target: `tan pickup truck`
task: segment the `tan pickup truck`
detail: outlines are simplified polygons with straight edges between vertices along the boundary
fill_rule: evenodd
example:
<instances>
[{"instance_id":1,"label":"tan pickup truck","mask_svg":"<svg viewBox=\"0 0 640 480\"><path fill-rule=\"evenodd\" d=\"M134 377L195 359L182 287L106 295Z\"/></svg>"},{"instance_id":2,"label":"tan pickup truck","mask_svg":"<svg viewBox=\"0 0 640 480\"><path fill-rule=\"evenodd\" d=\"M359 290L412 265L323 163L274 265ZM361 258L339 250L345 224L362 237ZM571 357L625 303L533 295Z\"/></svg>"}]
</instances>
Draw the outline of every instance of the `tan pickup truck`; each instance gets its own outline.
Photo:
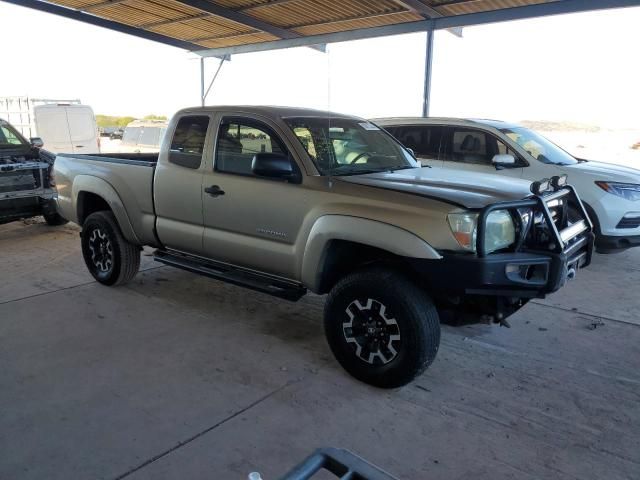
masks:
<instances>
[{"instance_id":1,"label":"tan pickup truck","mask_svg":"<svg viewBox=\"0 0 640 480\"><path fill-rule=\"evenodd\" d=\"M506 318L533 299L558 290L579 268L589 264L593 246L592 226L574 190L560 177L535 183L480 174L422 167L412 154L386 132L364 119L305 109L266 107L210 107L181 110L170 122L159 154L57 155L54 170L61 215L82 226L82 250L89 272L105 285L119 285L133 278L138 271L141 245L156 247L155 258L159 262L294 301L309 291L328 295L323 322L329 345L341 365L358 379L384 388L407 384L435 359L440 339L440 320L506 323ZM580 215L568 218L569 207Z\"/></svg>"}]
</instances>

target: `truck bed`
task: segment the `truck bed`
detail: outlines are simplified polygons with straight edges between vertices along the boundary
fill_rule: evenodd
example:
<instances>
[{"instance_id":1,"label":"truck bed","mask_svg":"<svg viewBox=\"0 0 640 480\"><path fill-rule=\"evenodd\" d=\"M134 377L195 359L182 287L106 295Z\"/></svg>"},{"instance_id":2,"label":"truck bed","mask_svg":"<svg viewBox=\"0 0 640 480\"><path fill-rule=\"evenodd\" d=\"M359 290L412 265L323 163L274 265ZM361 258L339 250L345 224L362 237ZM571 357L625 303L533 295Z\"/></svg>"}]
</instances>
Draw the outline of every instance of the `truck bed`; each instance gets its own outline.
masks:
<instances>
[{"instance_id":1,"label":"truck bed","mask_svg":"<svg viewBox=\"0 0 640 480\"><path fill-rule=\"evenodd\" d=\"M112 206L126 237L135 244L155 244L155 214L153 196L153 178L159 154L155 153L113 153L111 154L57 154L55 162L56 174L56 183L58 187L58 207L64 217L74 222L79 223L76 200L84 194L90 195L94 193L107 196L103 198L111 204L123 206L119 207Z\"/></svg>"}]
</instances>

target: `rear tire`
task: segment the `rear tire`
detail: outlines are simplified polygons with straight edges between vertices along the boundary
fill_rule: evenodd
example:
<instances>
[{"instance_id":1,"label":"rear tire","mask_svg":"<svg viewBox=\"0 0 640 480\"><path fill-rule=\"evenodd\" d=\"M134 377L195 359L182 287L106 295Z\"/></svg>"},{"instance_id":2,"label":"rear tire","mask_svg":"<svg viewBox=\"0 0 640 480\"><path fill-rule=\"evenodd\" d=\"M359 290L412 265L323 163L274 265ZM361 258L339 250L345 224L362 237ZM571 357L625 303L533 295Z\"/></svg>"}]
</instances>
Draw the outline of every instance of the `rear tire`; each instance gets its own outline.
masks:
<instances>
[{"instance_id":1,"label":"rear tire","mask_svg":"<svg viewBox=\"0 0 640 480\"><path fill-rule=\"evenodd\" d=\"M326 337L333 354L344 369L358 380L382 388L396 388L407 384L424 371L435 359L440 344L440 327L439 318L433 302L428 295L402 274L383 268L371 268L347 275L331 290L325 307L324 322Z\"/></svg>"},{"instance_id":2,"label":"rear tire","mask_svg":"<svg viewBox=\"0 0 640 480\"><path fill-rule=\"evenodd\" d=\"M102 284L111 286L124 284L131 280L139 270L140 258L140 248L128 242L122 234L113 213L109 211L100 211L89 215L83 224L82 237L82 251L85 262L89 271L96 280Z\"/></svg>"}]
</instances>

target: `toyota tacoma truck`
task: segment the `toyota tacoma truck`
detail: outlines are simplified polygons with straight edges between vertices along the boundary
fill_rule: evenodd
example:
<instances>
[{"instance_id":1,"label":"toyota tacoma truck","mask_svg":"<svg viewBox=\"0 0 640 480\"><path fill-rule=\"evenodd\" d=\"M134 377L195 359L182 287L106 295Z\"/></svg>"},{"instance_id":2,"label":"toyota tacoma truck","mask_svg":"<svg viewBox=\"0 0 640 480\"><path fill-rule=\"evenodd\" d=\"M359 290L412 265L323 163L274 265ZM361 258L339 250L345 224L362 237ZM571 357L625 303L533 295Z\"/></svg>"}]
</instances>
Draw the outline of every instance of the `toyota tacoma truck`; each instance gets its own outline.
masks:
<instances>
[{"instance_id":1,"label":"toyota tacoma truck","mask_svg":"<svg viewBox=\"0 0 640 480\"><path fill-rule=\"evenodd\" d=\"M56 192L50 175L56 155L42 149L43 143L40 138L33 138L28 141L11 124L0 118L0 224L42 215L49 225L60 225L67 222L56 210L55 198Z\"/></svg>"},{"instance_id":2,"label":"toyota tacoma truck","mask_svg":"<svg viewBox=\"0 0 640 480\"><path fill-rule=\"evenodd\" d=\"M294 301L309 291L328 295L324 312L324 329L330 348L341 365L356 378L379 387L401 387L426 369L436 357L440 340L440 320L506 323L506 319L533 298L540 298L561 288L580 268L590 264L593 246L592 225L576 193L563 176L533 182L490 175L423 168L407 148L374 124L360 118L312 110L280 107L206 107L181 110L170 122L159 154L82 155L61 153L54 164L60 214L82 226L81 243L85 263L96 281L106 285L120 285L132 279L138 270L141 246L155 247L155 258L158 262ZM569 207L580 214L568 217Z\"/></svg>"}]
</instances>

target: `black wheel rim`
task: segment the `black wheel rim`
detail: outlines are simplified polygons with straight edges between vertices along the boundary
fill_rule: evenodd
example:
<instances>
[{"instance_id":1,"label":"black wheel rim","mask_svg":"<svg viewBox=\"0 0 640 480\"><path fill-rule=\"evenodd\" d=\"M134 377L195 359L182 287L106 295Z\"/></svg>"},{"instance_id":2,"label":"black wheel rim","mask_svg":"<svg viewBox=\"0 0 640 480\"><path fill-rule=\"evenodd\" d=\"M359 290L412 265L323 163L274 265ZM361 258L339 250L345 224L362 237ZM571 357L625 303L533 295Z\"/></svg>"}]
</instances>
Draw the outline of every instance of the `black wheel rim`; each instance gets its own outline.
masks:
<instances>
[{"instance_id":1,"label":"black wheel rim","mask_svg":"<svg viewBox=\"0 0 640 480\"><path fill-rule=\"evenodd\" d=\"M397 357L401 344L400 330L396 319L391 316L385 304L370 298L365 301L355 300L349 304L345 310L347 319L342 326L345 340L354 350L355 355L366 363L373 365L386 365Z\"/></svg>"},{"instance_id":2,"label":"black wheel rim","mask_svg":"<svg viewBox=\"0 0 640 480\"><path fill-rule=\"evenodd\" d=\"M88 241L88 247L91 259L91 261L96 272L104 274L110 272L114 264L114 255L112 243L107 234L100 228L96 227L91 232Z\"/></svg>"}]
</instances>

